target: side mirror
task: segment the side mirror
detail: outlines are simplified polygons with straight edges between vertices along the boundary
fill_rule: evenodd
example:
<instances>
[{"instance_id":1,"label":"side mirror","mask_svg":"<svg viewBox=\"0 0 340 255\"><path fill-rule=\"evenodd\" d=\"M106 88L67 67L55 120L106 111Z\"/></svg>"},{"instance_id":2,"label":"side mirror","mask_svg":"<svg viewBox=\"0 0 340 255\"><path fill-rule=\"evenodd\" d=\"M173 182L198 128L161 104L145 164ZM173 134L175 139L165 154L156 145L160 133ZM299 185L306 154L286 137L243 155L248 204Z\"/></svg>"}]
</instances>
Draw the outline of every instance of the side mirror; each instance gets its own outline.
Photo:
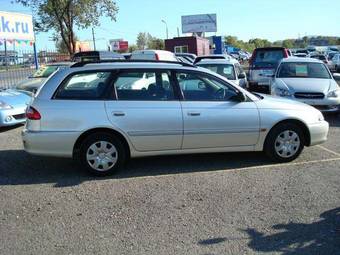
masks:
<instances>
[{"instance_id":1,"label":"side mirror","mask_svg":"<svg viewBox=\"0 0 340 255\"><path fill-rule=\"evenodd\" d=\"M235 97L235 100L239 102L243 102L247 101L247 97L244 92L239 91Z\"/></svg>"},{"instance_id":2,"label":"side mirror","mask_svg":"<svg viewBox=\"0 0 340 255\"><path fill-rule=\"evenodd\" d=\"M340 73L333 73L333 78L336 80L340 80Z\"/></svg>"},{"instance_id":3,"label":"side mirror","mask_svg":"<svg viewBox=\"0 0 340 255\"><path fill-rule=\"evenodd\" d=\"M238 75L238 79L245 79L246 77L245 73L241 73Z\"/></svg>"}]
</instances>

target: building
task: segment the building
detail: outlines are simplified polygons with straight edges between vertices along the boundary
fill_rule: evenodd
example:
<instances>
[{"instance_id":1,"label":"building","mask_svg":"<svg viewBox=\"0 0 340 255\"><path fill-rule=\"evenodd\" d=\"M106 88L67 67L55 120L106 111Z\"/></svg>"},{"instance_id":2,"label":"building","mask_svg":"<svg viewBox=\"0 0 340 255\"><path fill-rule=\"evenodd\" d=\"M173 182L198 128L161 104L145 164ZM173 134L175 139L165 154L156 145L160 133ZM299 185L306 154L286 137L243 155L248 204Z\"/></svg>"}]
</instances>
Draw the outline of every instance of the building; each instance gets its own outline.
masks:
<instances>
[{"instance_id":1,"label":"building","mask_svg":"<svg viewBox=\"0 0 340 255\"><path fill-rule=\"evenodd\" d=\"M165 40L165 49L172 52L177 53L190 53L198 55L196 56L209 55L210 53L209 40L201 37L195 36L191 36L187 37L176 37L172 39L169 39Z\"/></svg>"}]
</instances>

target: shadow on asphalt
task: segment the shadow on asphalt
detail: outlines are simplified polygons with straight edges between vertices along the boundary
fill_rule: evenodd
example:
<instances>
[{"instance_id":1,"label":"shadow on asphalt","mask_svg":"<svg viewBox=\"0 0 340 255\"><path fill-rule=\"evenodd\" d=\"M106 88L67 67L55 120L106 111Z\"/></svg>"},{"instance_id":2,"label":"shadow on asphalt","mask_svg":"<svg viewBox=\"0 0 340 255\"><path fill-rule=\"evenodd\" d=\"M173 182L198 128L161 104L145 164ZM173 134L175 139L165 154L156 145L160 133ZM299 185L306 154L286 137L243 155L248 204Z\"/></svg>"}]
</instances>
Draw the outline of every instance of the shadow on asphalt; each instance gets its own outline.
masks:
<instances>
[{"instance_id":1,"label":"shadow on asphalt","mask_svg":"<svg viewBox=\"0 0 340 255\"><path fill-rule=\"evenodd\" d=\"M251 240L247 245L256 252L267 253L279 253L285 255L309 255L316 254L320 255L325 254L340 254L340 207L320 214L320 220L309 224L301 223L296 223L280 224L272 226L278 233L268 235L251 228L246 229L245 232L250 236Z\"/></svg>"},{"instance_id":2,"label":"shadow on asphalt","mask_svg":"<svg viewBox=\"0 0 340 255\"><path fill-rule=\"evenodd\" d=\"M340 127L340 113L336 114L324 114L325 119L328 123L329 122L330 127Z\"/></svg>"},{"instance_id":3,"label":"shadow on asphalt","mask_svg":"<svg viewBox=\"0 0 340 255\"><path fill-rule=\"evenodd\" d=\"M253 228L249 228L243 231L248 234L249 237L232 238L221 237L201 240L197 244L204 246L211 246L224 243L224 242L232 240L249 239L248 246L254 251L261 254L268 253L270 254L277 253L284 255L319 255L340 254L340 207L327 211L321 214L319 220L310 224L302 223L296 223L292 222L287 224L278 224L271 227L278 233L270 234L262 233Z\"/></svg>"},{"instance_id":4,"label":"shadow on asphalt","mask_svg":"<svg viewBox=\"0 0 340 255\"><path fill-rule=\"evenodd\" d=\"M90 175L78 168L76 164L70 159L62 159L31 156L22 150L8 150L6 151L0 151L0 185L19 185L34 184L55 183L55 187L65 187L77 185L85 181L111 179L121 179L139 177L153 176L169 174L176 174L209 171L214 171L224 169L235 169L239 168L271 164L272 162L268 160L264 154L260 153L230 153L185 155L177 156L168 156L131 159L124 169L109 177L95 177Z\"/></svg>"},{"instance_id":5,"label":"shadow on asphalt","mask_svg":"<svg viewBox=\"0 0 340 255\"><path fill-rule=\"evenodd\" d=\"M3 133L17 128L21 126L23 126L23 124L17 124L17 125L6 127L0 127L0 133Z\"/></svg>"}]
</instances>

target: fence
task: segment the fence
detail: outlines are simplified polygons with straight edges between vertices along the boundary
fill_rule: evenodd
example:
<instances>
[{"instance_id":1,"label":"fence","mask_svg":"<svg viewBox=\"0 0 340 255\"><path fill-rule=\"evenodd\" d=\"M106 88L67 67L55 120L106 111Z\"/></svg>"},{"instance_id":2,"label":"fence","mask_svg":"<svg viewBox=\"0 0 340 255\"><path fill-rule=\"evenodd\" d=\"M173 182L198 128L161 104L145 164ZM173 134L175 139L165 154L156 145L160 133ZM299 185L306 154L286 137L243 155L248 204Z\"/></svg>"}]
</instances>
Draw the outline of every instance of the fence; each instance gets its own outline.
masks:
<instances>
[{"instance_id":1,"label":"fence","mask_svg":"<svg viewBox=\"0 0 340 255\"><path fill-rule=\"evenodd\" d=\"M17 84L26 79L36 71L35 67L34 56L33 52L20 51L16 51L0 51L0 88L14 88ZM39 51L38 54L38 62L40 66L52 63L66 61L70 61L70 56L67 54L62 54L57 52L51 51Z\"/></svg>"}]
</instances>

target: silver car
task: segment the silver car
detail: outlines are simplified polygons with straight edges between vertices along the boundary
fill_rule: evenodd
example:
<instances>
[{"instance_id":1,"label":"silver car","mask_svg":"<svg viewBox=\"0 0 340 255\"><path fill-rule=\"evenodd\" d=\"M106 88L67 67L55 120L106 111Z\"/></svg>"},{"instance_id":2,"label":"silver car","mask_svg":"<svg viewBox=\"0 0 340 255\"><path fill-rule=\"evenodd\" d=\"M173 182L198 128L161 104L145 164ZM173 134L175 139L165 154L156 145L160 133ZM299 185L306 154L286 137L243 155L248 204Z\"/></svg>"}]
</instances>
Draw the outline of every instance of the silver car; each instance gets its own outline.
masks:
<instances>
[{"instance_id":1,"label":"silver car","mask_svg":"<svg viewBox=\"0 0 340 255\"><path fill-rule=\"evenodd\" d=\"M17 124L24 123L26 120L25 112L27 107L31 100L31 97L23 93L13 90L9 89L5 90L0 88L0 127L7 126L15 125Z\"/></svg>"},{"instance_id":2,"label":"silver car","mask_svg":"<svg viewBox=\"0 0 340 255\"><path fill-rule=\"evenodd\" d=\"M321 112L310 106L289 100L253 94L230 82L224 77L205 69L181 63L152 63L140 62L126 62L91 64L77 64L68 69L59 70L50 78L38 92L27 111L28 120L22 135L25 150L31 154L75 158L83 168L101 176L112 173L122 166L128 158L133 157L175 154L246 151L265 151L270 158L279 162L288 162L297 158L305 146L312 146L326 141L329 127ZM145 86L132 86L140 80L144 80Z\"/></svg>"},{"instance_id":3,"label":"silver car","mask_svg":"<svg viewBox=\"0 0 340 255\"><path fill-rule=\"evenodd\" d=\"M289 58L281 61L275 75L271 88L271 94L277 96L293 99L313 106L324 112L336 112L339 110L340 100L340 90L339 86L333 77L325 63L321 62L320 60L309 58Z\"/></svg>"}]
</instances>

